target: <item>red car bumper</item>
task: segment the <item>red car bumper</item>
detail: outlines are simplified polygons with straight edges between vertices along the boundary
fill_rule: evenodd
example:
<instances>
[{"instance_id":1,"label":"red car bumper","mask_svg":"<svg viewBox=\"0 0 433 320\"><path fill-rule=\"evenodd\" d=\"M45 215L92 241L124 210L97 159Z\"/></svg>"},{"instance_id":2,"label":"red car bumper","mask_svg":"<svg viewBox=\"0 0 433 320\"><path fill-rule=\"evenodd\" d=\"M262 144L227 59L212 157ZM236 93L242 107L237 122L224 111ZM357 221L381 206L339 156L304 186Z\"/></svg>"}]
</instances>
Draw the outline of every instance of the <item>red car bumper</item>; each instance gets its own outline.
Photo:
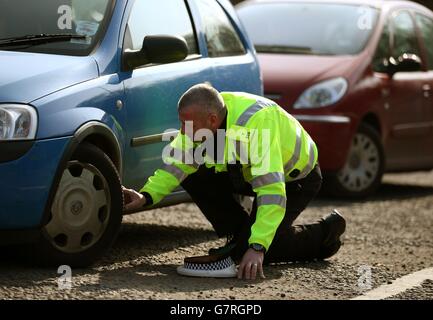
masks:
<instances>
[{"instance_id":1,"label":"red car bumper","mask_svg":"<svg viewBox=\"0 0 433 320\"><path fill-rule=\"evenodd\" d=\"M319 160L321 168L324 172L335 172L341 169L345 163L356 127L353 119L347 116L323 115L292 115L298 119L316 143L319 150Z\"/></svg>"}]
</instances>

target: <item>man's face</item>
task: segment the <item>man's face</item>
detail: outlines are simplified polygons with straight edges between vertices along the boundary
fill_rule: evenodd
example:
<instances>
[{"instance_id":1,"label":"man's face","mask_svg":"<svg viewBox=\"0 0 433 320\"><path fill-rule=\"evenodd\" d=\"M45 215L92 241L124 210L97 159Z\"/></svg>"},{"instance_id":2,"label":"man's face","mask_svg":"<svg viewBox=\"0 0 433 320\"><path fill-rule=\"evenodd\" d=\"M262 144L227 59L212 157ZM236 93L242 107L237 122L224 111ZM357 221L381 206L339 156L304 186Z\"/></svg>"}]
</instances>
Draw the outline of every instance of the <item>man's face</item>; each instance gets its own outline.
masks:
<instances>
[{"instance_id":1,"label":"man's face","mask_svg":"<svg viewBox=\"0 0 433 320\"><path fill-rule=\"evenodd\" d=\"M202 110L199 106L192 105L182 110L179 114L179 119L181 123L181 130L182 134L187 134L190 139L194 141L197 131L201 129L205 129L209 130L214 134L218 128L218 119L217 115L213 114L208 114ZM201 142L204 140L200 139L196 142ZM192 127L187 128L187 125Z\"/></svg>"}]
</instances>

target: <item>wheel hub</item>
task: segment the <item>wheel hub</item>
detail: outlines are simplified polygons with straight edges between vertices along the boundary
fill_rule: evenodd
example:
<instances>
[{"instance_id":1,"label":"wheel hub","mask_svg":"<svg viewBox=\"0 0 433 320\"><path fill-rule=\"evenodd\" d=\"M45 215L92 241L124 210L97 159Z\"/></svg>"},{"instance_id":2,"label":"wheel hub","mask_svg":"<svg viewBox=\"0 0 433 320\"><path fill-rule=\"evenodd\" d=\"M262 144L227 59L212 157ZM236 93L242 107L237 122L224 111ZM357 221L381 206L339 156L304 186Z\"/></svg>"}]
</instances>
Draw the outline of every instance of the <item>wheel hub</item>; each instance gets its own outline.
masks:
<instances>
[{"instance_id":1,"label":"wheel hub","mask_svg":"<svg viewBox=\"0 0 433 320\"><path fill-rule=\"evenodd\" d=\"M352 169L356 169L360 167L361 165L361 157L359 153L354 152L350 157L349 162L349 164Z\"/></svg>"},{"instance_id":2,"label":"wheel hub","mask_svg":"<svg viewBox=\"0 0 433 320\"><path fill-rule=\"evenodd\" d=\"M83 208L83 203L80 201L76 201L72 204L71 209L71 213L76 216L78 215L82 212Z\"/></svg>"},{"instance_id":3,"label":"wheel hub","mask_svg":"<svg viewBox=\"0 0 433 320\"><path fill-rule=\"evenodd\" d=\"M371 138L365 134L361 133L357 133L353 139L346 164L338 174L338 178L341 184L348 190L354 192L361 192L369 188L376 178L379 171L380 160L379 149Z\"/></svg>"}]
</instances>

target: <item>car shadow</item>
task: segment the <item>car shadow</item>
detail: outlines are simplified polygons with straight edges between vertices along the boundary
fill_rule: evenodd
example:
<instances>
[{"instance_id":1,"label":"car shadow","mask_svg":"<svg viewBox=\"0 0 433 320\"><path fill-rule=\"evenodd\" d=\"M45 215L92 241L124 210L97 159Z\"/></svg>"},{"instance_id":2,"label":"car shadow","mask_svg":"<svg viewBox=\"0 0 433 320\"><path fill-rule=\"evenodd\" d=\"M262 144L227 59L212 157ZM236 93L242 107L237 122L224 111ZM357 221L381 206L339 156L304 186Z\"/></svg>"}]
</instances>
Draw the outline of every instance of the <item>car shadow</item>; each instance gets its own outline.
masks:
<instances>
[{"instance_id":1,"label":"car shadow","mask_svg":"<svg viewBox=\"0 0 433 320\"><path fill-rule=\"evenodd\" d=\"M216 234L212 229L193 228L185 226L170 226L141 223L123 223L121 231L113 247L110 252L100 263L105 265L111 261L119 262L132 260L134 256L141 257L148 257L170 251L180 247L186 247L218 239Z\"/></svg>"},{"instance_id":2,"label":"car shadow","mask_svg":"<svg viewBox=\"0 0 433 320\"><path fill-rule=\"evenodd\" d=\"M433 186L407 185L399 184L383 183L377 193L373 195L366 200L371 201L396 200L414 199L419 198L428 197L433 195Z\"/></svg>"},{"instance_id":3,"label":"car shadow","mask_svg":"<svg viewBox=\"0 0 433 320\"><path fill-rule=\"evenodd\" d=\"M363 199L353 199L334 196L329 196L323 189L309 206L311 207L332 206L337 206L341 205L345 206L349 206L367 202L376 202L398 200L408 200L428 197L433 195L433 186L426 186L403 184L387 183L383 183L373 195Z\"/></svg>"},{"instance_id":4,"label":"car shadow","mask_svg":"<svg viewBox=\"0 0 433 320\"><path fill-rule=\"evenodd\" d=\"M171 251L178 247L189 246L218 239L214 231L210 230L180 226L167 226L152 224L123 223L116 241L108 253L95 265L100 267L111 263L127 261L141 257L147 257ZM20 256L20 251L18 246L5 246L0 248L2 255L0 262L0 275L2 269L12 267L28 267L25 257Z\"/></svg>"}]
</instances>

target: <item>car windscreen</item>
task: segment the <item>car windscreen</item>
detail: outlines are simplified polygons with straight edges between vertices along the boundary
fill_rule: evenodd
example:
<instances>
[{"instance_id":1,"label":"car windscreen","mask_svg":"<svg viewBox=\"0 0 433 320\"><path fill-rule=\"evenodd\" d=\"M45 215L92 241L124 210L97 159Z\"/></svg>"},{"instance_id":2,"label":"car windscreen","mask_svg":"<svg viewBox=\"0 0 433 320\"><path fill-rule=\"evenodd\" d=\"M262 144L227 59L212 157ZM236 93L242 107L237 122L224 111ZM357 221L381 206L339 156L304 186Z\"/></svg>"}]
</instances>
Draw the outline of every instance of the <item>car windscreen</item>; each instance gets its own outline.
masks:
<instances>
[{"instance_id":1,"label":"car windscreen","mask_svg":"<svg viewBox=\"0 0 433 320\"><path fill-rule=\"evenodd\" d=\"M269 3L254 3L246 5L241 5L238 9L238 14L258 52L273 53L305 54L322 55L352 55L361 52L368 41L377 22L379 10L368 6L362 6L343 4L321 3L290 3L273 2Z\"/></svg>"},{"instance_id":2,"label":"car windscreen","mask_svg":"<svg viewBox=\"0 0 433 320\"><path fill-rule=\"evenodd\" d=\"M0 0L0 50L20 51L83 56L90 54L101 39L110 20L115 0Z\"/></svg>"}]
</instances>

